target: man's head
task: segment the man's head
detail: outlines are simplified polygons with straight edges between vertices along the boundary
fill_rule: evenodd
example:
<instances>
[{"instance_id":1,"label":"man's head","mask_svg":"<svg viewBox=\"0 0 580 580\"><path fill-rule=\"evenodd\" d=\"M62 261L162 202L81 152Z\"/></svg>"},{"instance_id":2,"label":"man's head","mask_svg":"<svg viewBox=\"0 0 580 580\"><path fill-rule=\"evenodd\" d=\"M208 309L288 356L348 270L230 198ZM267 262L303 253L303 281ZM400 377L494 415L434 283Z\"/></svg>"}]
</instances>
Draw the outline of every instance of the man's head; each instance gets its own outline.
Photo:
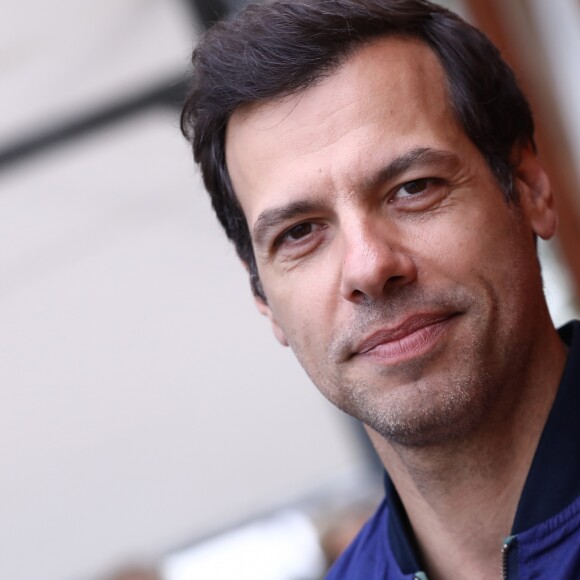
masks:
<instances>
[{"instance_id":1,"label":"man's head","mask_svg":"<svg viewBox=\"0 0 580 580\"><path fill-rule=\"evenodd\" d=\"M265 69L276 70L277 62L285 63L277 77L280 88L284 74L289 75L291 88L230 101L231 110L217 124L195 124L194 148L217 211L253 274L258 307L270 320L279 342L290 345L315 383L329 400L391 441L414 446L460 436L479 424L491 408L506 408L518 399L514 384L525 376L527 360L537 355L537 337L547 318L535 248L535 235L551 237L555 224L549 185L533 151L533 128L529 110L509 71L486 39L456 18L424 2L382 2L283 4L263 8L267 14L284 15L285 26L295 31L292 43L281 29L275 48L262 53L259 34L248 50L255 60L254 74L266 84ZM308 74L290 73L295 43L309 44L312 54L300 62L326 62ZM316 57L335 28L350 32L355 41L334 50L334 58ZM200 83L194 100L199 120L219 97ZM357 39L357 29L374 22L382 12L381 31ZM252 19L252 29L272 26L272 18ZM394 31L384 27L390 22L398 23Z\"/></svg>"},{"instance_id":2,"label":"man's head","mask_svg":"<svg viewBox=\"0 0 580 580\"><path fill-rule=\"evenodd\" d=\"M422 0L291 0L262 5L251 5L233 20L220 22L203 37L193 55L193 89L183 109L182 128L193 144L195 160L200 164L205 185L211 196L214 209L229 238L234 242L239 256L248 267L253 292L261 298L267 300L260 282L248 226L231 183L225 160L225 133L230 116L241 105L283 97L299 92L332 73L348 55L362 45L380 37L396 35L415 38L425 43L435 52L445 71L449 102L455 117L468 137L482 153L507 198L513 201L517 195L512 186L512 149L516 143L533 145L534 126L528 103L517 85L512 72L486 37L454 14L441 7Z\"/></svg>"}]
</instances>

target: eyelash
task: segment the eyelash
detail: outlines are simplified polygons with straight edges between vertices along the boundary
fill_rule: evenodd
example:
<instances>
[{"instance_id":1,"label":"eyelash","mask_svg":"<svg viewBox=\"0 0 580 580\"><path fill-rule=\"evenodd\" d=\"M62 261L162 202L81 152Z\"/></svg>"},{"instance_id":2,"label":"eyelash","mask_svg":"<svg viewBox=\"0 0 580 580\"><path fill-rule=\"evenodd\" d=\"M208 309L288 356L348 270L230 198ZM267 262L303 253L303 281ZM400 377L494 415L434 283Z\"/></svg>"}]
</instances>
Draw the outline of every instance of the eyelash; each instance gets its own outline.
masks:
<instances>
[{"instance_id":1,"label":"eyelash","mask_svg":"<svg viewBox=\"0 0 580 580\"><path fill-rule=\"evenodd\" d=\"M298 245L302 240L306 239L313 233L312 230L317 226L322 227L321 224L317 224L314 222L305 221L292 226L286 230L276 238L274 245L275 249L290 239L290 234L297 229L302 227L309 226L310 230L302 236L297 239L291 240Z\"/></svg>"},{"instance_id":2,"label":"eyelash","mask_svg":"<svg viewBox=\"0 0 580 580\"><path fill-rule=\"evenodd\" d=\"M389 203L391 203L397 199L397 194L403 189L412 185L420 184L420 186L424 186L421 190L414 193L405 192L409 195L403 197L408 199L413 197L420 198L428 194L427 189L431 186L441 186L445 182L438 178L426 177L428 178L420 178L406 182L395 188L389 198Z\"/></svg>"}]
</instances>

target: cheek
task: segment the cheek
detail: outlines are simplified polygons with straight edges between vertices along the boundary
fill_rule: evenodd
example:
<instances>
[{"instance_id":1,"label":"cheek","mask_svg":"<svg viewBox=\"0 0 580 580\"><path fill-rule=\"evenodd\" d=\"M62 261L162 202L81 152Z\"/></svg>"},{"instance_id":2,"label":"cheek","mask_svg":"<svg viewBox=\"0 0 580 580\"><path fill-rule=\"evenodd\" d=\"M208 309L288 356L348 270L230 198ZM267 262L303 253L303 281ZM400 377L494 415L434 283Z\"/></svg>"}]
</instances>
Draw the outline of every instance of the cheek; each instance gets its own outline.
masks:
<instances>
[{"instance_id":1,"label":"cheek","mask_svg":"<svg viewBox=\"0 0 580 580\"><path fill-rule=\"evenodd\" d=\"M447 227L445 235L438 235L432 241L431 248L438 248L434 268L439 268L439 275L446 277L453 283L472 289L481 301L491 300L502 315L509 317L521 308L521 302L533 285L537 284L540 279L533 239L521 217L503 205L493 211L475 210L465 214L461 222L453 224L453 228ZM434 263L427 256L426 263Z\"/></svg>"},{"instance_id":2,"label":"cheek","mask_svg":"<svg viewBox=\"0 0 580 580\"><path fill-rule=\"evenodd\" d=\"M434 259L452 275L464 272L488 270L493 271L512 251L509 240L514 238L514 230L518 228L515 222L507 213L503 207L494 214L490 208L474 206L466 208L445 220L441 220L432 224L421 237L422 247L421 253L426 260Z\"/></svg>"},{"instance_id":3,"label":"cheek","mask_svg":"<svg viewBox=\"0 0 580 580\"><path fill-rule=\"evenodd\" d=\"M482 259L481 239L478 239L478 234L464 221L455 222L450 219L441 219L435 221L425 222L407 232L402 251L408 254L415 262L417 269L417 281L419 285L424 286L438 285L446 280L458 282L471 271Z\"/></svg>"},{"instance_id":4,"label":"cheek","mask_svg":"<svg viewBox=\"0 0 580 580\"><path fill-rule=\"evenodd\" d=\"M326 260L325 267L320 266L306 270L287 272L279 276L273 276L268 274L262 279L270 307L278 323L283 330L292 348L319 350L327 341L327 337L332 334L338 308L337 301L339 294L337 284L337 276L333 275L330 260Z\"/></svg>"}]
</instances>

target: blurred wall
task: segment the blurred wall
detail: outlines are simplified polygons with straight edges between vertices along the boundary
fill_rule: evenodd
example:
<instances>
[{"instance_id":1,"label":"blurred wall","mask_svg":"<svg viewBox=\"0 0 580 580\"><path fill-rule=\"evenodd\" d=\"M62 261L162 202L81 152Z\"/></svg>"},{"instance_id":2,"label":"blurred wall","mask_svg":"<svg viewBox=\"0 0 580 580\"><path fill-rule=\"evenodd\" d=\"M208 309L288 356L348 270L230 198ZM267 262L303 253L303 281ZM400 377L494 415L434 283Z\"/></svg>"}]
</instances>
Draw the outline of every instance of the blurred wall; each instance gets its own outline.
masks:
<instances>
[{"instance_id":1,"label":"blurred wall","mask_svg":"<svg viewBox=\"0 0 580 580\"><path fill-rule=\"evenodd\" d=\"M279 347L254 307L246 275L218 227L193 166L188 147L179 133L176 109L156 107L2 167L0 175L0 455L3 476L0 480L0 577L15 580L61 580L91 578L128 559L155 558L176 546L295 498L332 477L357 468L361 462L348 423L317 394L289 352ZM0 60L0 106L1 147L6 147L135 95L167 79L183 77L197 27L185 7L177 1L131 0L100 2L58 0L49 5L12 4L10 19L1 19L4 60Z\"/></svg>"}]
</instances>

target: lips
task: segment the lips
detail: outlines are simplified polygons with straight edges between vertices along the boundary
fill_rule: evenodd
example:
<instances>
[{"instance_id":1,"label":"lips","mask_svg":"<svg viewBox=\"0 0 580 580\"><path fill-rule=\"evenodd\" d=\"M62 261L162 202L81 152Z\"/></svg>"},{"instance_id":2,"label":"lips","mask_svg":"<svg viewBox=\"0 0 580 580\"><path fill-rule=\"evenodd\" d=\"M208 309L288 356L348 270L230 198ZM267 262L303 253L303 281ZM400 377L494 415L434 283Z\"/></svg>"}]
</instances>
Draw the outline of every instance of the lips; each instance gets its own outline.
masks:
<instances>
[{"instance_id":1,"label":"lips","mask_svg":"<svg viewBox=\"0 0 580 580\"><path fill-rule=\"evenodd\" d=\"M412 316L404 320L396 326L378 330L362 340L355 348L354 355L367 355L387 359L407 358L429 349L436 341L439 336L447 327L449 322L454 315L449 313L426 313Z\"/></svg>"}]
</instances>

